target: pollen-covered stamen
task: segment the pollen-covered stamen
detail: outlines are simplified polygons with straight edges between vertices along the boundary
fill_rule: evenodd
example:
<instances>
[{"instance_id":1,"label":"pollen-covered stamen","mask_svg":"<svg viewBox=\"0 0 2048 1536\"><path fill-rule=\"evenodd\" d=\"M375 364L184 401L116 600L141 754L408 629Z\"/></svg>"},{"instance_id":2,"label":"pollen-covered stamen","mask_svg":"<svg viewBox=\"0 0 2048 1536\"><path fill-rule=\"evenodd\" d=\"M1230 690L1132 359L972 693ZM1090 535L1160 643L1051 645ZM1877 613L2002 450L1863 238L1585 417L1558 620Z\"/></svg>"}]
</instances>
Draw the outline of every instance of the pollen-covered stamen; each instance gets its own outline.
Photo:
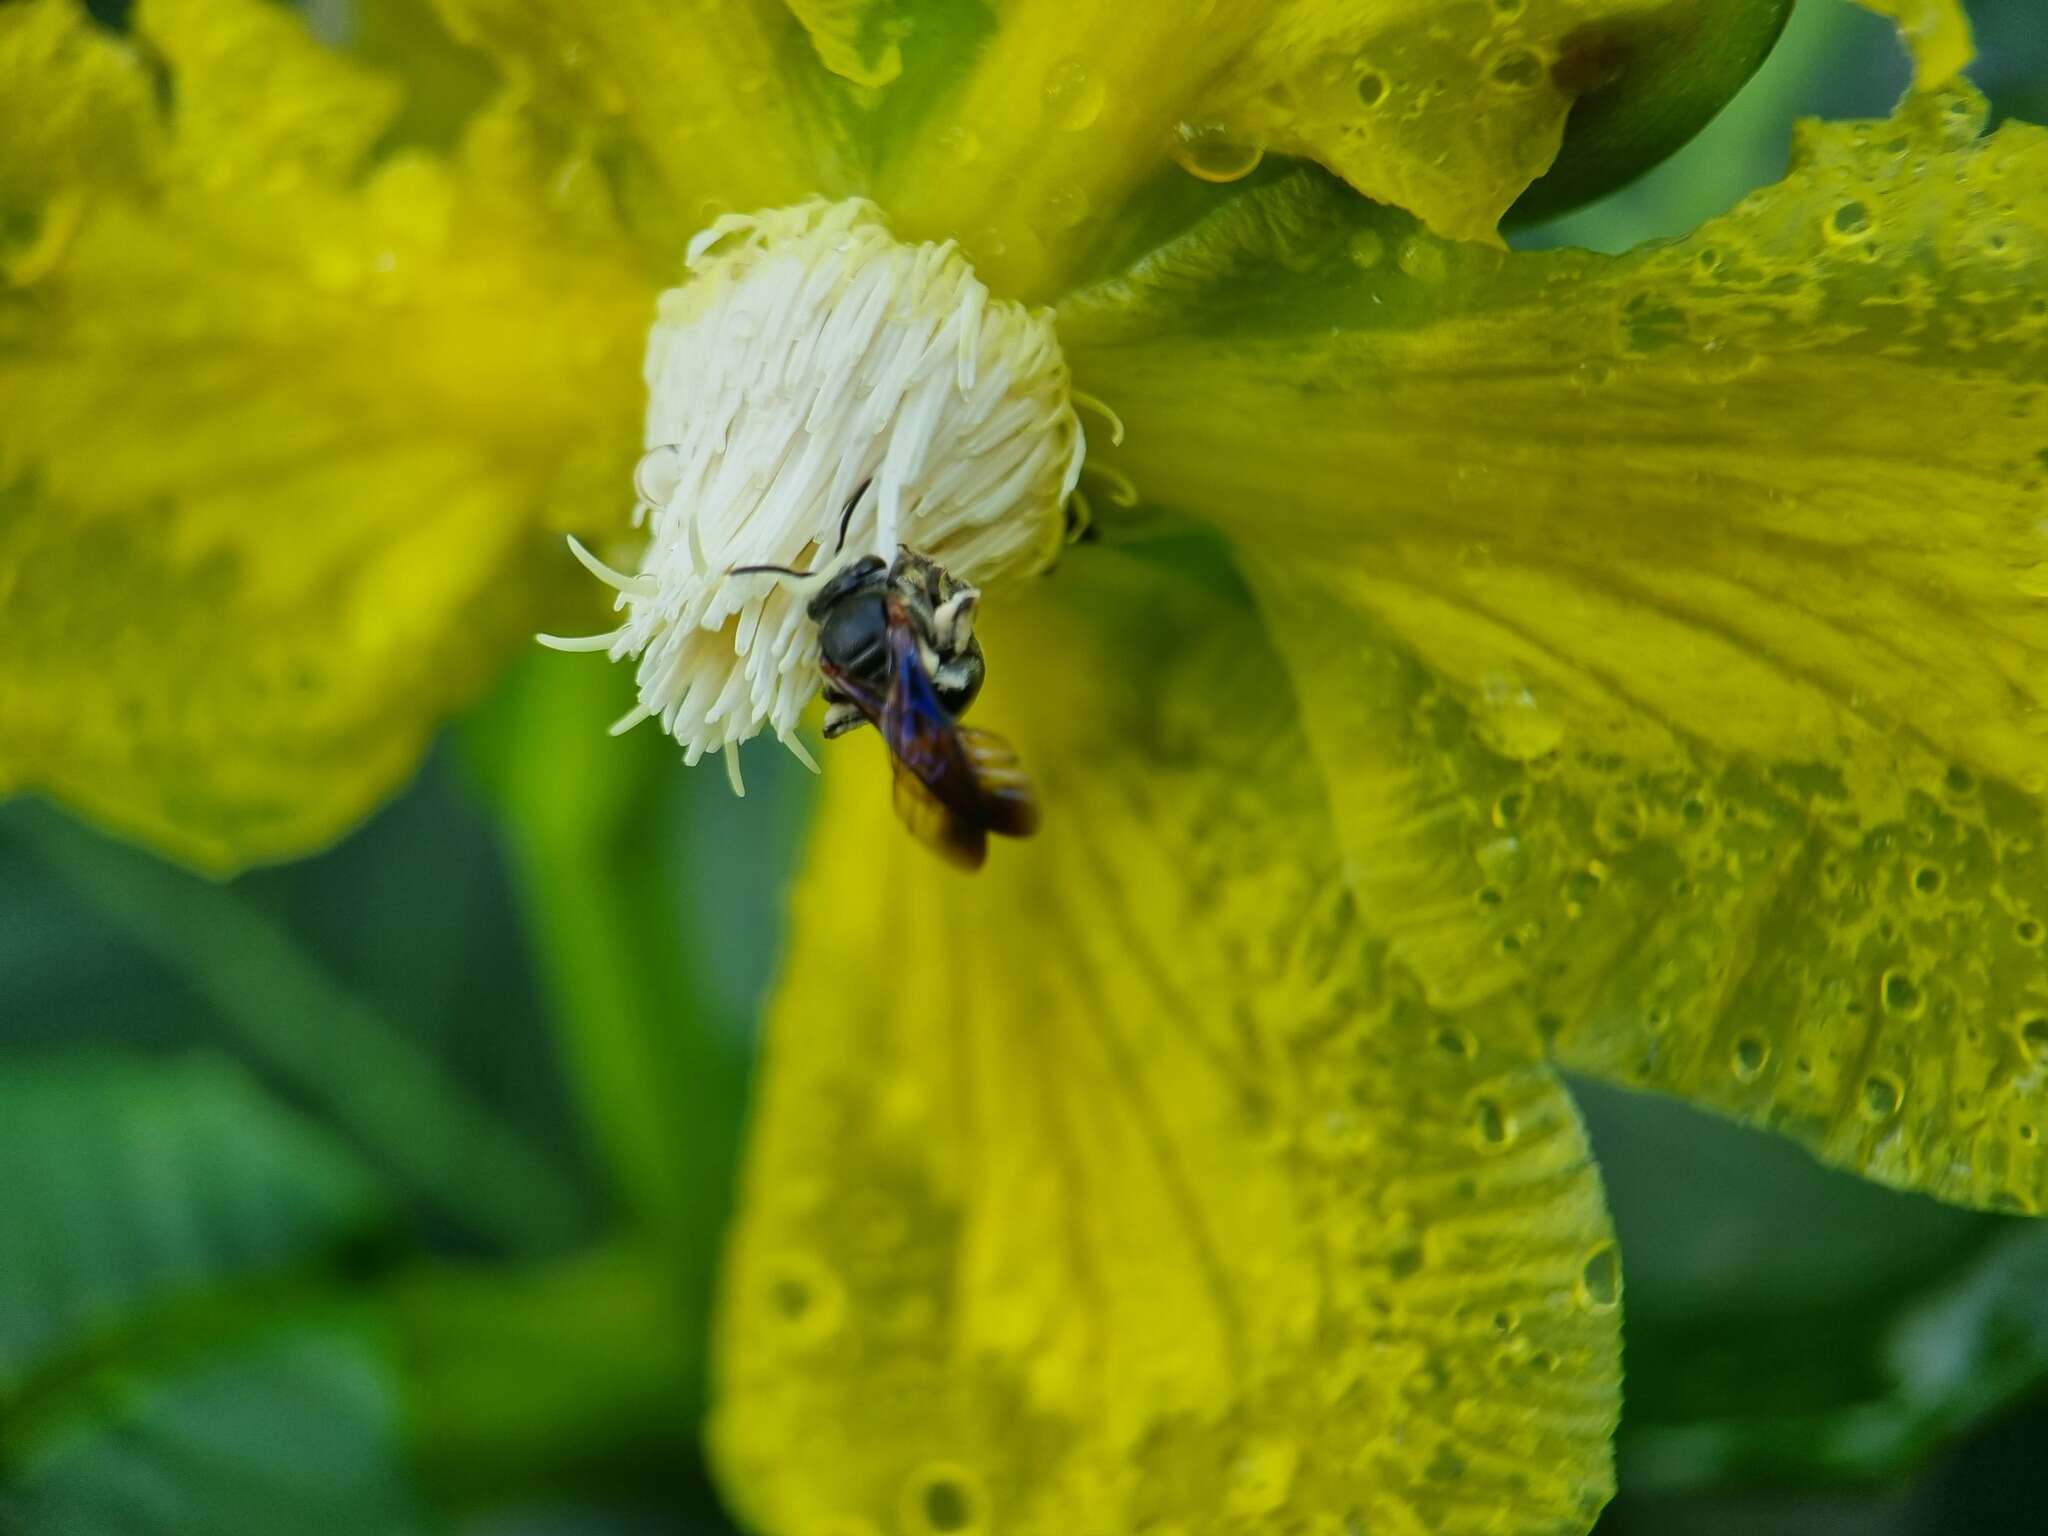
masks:
<instances>
[{"instance_id":1,"label":"pollen-covered stamen","mask_svg":"<svg viewBox=\"0 0 2048 1536\"><path fill-rule=\"evenodd\" d=\"M560 645L638 657L639 704L619 725L658 716L692 761L770 728L801 756L793 729L818 686L816 635L803 610L817 582L769 573L731 574L736 566L781 566L820 574L869 552L887 559L908 544L978 588L1044 569L1057 554L1085 447L1050 313L994 299L952 245L907 245L894 239L874 205L852 200L723 217L690 243L686 283L662 295L647 349L647 451L634 478L648 540L636 574L615 572L579 547L577 557L616 590L627 619L612 635Z\"/></svg>"}]
</instances>

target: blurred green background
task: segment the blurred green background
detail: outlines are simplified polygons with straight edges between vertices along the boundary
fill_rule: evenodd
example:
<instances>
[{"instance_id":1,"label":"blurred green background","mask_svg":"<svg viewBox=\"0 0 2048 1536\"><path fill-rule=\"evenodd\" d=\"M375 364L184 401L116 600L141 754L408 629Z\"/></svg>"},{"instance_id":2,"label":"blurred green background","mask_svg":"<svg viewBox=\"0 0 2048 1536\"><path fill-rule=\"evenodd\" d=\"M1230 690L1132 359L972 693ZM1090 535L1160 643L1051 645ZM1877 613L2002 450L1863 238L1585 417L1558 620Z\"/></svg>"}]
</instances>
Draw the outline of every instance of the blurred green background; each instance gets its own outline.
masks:
<instances>
[{"instance_id":1,"label":"blurred green background","mask_svg":"<svg viewBox=\"0 0 2048 1536\"><path fill-rule=\"evenodd\" d=\"M780 753L750 754L748 799L733 801L719 772L686 772L656 734L607 739L630 680L588 659L537 654L441 745L412 788L327 855L218 885L187 877L35 803L0 811L0 1532L32 1536L431 1532L526 1536L726 1531L695 1451L706 1307L732 1189L756 1013L775 964L783 890L809 815L809 786ZM1800 1152L1672 1105L1578 1084L1628 1263L1621 1495L1599 1526L1603 1536L2024 1532L2048 1527L2048 1227L1957 1211L1823 1170ZM1907 75L1888 25L1845 5L1803 0L1777 53L1696 143L1625 192L1517 239L1615 249L1685 230L1781 173L1794 117L1882 115ZM1977 0L1978 80L1998 113L2048 121L2048 3ZM317 24L345 33L348 6L314 3Z\"/></svg>"}]
</instances>

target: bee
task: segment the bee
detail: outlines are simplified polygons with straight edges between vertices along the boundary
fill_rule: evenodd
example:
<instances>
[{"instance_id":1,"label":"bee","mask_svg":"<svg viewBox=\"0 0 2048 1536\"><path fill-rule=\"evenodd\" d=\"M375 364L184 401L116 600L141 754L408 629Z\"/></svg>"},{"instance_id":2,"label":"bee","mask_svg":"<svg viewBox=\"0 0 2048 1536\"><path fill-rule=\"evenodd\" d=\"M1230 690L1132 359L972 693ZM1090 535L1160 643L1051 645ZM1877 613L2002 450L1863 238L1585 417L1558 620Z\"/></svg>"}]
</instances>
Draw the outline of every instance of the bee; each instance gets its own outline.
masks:
<instances>
[{"instance_id":1,"label":"bee","mask_svg":"<svg viewBox=\"0 0 2048 1536\"><path fill-rule=\"evenodd\" d=\"M817 627L828 740L870 723L880 732L891 756L896 813L919 840L957 866L973 870L984 864L989 833L1022 838L1036 831L1040 817L1033 788L1009 743L1000 736L957 723L981 691L986 665L972 626L980 593L921 552L902 546L891 563L870 553L837 571L807 603L806 615Z\"/></svg>"}]
</instances>

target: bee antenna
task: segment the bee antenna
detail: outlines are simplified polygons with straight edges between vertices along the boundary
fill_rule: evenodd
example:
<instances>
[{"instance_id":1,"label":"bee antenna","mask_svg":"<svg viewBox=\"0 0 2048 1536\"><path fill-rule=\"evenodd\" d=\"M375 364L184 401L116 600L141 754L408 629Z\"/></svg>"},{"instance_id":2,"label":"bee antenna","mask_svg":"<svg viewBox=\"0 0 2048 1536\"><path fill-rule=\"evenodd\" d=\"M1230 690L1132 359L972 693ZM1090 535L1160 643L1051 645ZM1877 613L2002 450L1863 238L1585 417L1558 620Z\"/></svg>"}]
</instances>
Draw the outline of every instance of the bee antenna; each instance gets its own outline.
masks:
<instances>
[{"instance_id":1,"label":"bee antenna","mask_svg":"<svg viewBox=\"0 0 2048 1536\"><path fill-rule=\"evenodd\" d=\"M839 528L838 537L834 552L835 557L843 550L849 529L851 520L858 503L872 484L872 476L868 480L864 480L849 499L844 508Z\"/></svg>"},{"instance_id":2,"label":"bee antenna","mask_svg":"<svg viewBox=\"0 0 2048 1536\"><path fill-rule=\"evenodd\" d=\"M726 575L766 573L782 574L795 578L803 578L816 573L774 564L756 564L728 567Z\"/></svg>"},{"instance_id":3,"label":"bee antenna","mask_svg":"<svg viewBox=\"0 0 2048 1536\"><path fill-rule=\"evenodd\" d=\"M755 564L727 568L727 575L771 573L802 579L820 575L818 568L804 571L781 565L769 564ZM834 553L834 559L843 550L853 515L858 503L873 482L871 478L863 481L846 503L840 522Z\"/></svg>"}]
</instances>

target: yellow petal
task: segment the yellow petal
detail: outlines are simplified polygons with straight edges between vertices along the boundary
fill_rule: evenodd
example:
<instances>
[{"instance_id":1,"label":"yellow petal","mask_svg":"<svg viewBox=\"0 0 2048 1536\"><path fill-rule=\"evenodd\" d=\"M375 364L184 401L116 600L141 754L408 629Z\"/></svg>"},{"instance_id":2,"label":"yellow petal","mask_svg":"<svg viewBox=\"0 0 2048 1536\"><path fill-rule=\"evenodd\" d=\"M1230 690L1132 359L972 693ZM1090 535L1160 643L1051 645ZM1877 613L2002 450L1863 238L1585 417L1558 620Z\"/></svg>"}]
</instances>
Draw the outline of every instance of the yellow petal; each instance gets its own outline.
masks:
<instances>
[{"instance_id":1,"label":"yellow petal","mask_svg":"<svg viewBox=\"0 0 2048 1536\"><path fill-rule=\"evenodd\" d=\"M1182 4L1027 0L992 15L971 7L921 9L889 29L900 8L873 0L837 0L822 11L832 59L869 40L859 57L872 61L884 35L897 67L888 79L841 70L874 87L874 110L853 131L874 141L878 194L906 228L926 237L957 237L998 285L1023 294L1057 293L1100 241L1136 188L1161 175L1227 181L1248 173L1267 149L1318 158L1370 197L1410 209L1444 235L1492 242L1500 215L1554 157L1577 82L1598 74L1575 61L1623 47L1636 30L1669 24L1656 0L1293 0L1219 0L1194 15Z\"/></svg>"},{"instance_id":2,"label":"yellow petal","mask_svg":"<svg viewBox=\"0 0 2048 1536\"><path fill-rule=\"evenodd\" d=\"M797 16L772 0L744 0L686 7L651 0L437 0L454 35L499 60L512 98L556 141L572 149L585 175L609 177L629 221L665 282L677 279L687 238L725 212L783 205L814 195L841 196L855 189L842 165L837 84L821 65Z\"/></svg>"},{"instance_id":3,"label":"yellow petal","mask_svg":"<svg viewBox=\"0 0 2048 1536\"><path fill-rule=\"evenodd\" d=\"M193 862L218 867L300 851L340 832L409 771L435 722L531 622L540 519L555 498L622 483L631 461L637 356L650 296L616 246L568 244L569 210L544 207L505 132L478 137L467 172L417 153L365 162L394 104L386 85L316 48L286 11L250 0L155 0L136 19L166 73L163 110L141 59L63 0L35 0L0 11L0 112L44 127L28 169L0 154L0 245L12 283L0 292L0 788L44 788ZM592 500L580 515L595 522L626 509Z\"/></svg>"},{"instance_id":4,"label":"yellow petal","mask_svg":"<svg viewBox=\"0 0 2048 1536\"><path fill-rule=\"evenodd\" d=\"M1924 91L1947 85L1967 66L1974 54L1970 28L1961 0L1855 0L1865 8L1894 19L1915 60L1914 87Z\"/></svg>"},{"instance_id":5,"label":"yellow petal","mask_svg":"<svg viewBox=\"0 0 2048 1536\"><path fill-rule=\"evenodd\" d=\"M1956 94L1913 101L1896 120L1808 130L1789 179L1683 241L1616 258L1446 248L1305 182L1198 230L1136 281L1073 305L1064 333L1078 383L1118 409L1129 431L1119 462L1149 496L1214 520L1238 544L1300 682L1361 902L1438 1006L1542 1023L1565 1060L1788 1130L1847 1166L1974 1204L2048 1201L2048 852L2048 496L2048 132L2014 123L1980 140L1981 103ZM1277 221L1290 229L1291 272L1257 246Z\"/></svg>"},{"instance_id":6,"label":"yellow petal","mask_svg":"<svg viewBox=\"0 0 2048 1536\"><path fill-rule=\"evenodd\" d=\"M1546 1066L1487 1047L1428 1009L1357 922L1279 666L1234 594L1085 552L1041 595L982 621L993 673L983 704L1038 778L1046 815L1036 840L998 845L974 877L944 866L893 822L882 745L866 732L834 746L779 998L725 1292L714 1447L727 1489L766 1533L1219 1533L1263 1529L1464 1533L1584 1530L1610 1488L1606 1444L1618 1402L1616 1251L1574 1111Z\"/></svg>"}]
</instances>

